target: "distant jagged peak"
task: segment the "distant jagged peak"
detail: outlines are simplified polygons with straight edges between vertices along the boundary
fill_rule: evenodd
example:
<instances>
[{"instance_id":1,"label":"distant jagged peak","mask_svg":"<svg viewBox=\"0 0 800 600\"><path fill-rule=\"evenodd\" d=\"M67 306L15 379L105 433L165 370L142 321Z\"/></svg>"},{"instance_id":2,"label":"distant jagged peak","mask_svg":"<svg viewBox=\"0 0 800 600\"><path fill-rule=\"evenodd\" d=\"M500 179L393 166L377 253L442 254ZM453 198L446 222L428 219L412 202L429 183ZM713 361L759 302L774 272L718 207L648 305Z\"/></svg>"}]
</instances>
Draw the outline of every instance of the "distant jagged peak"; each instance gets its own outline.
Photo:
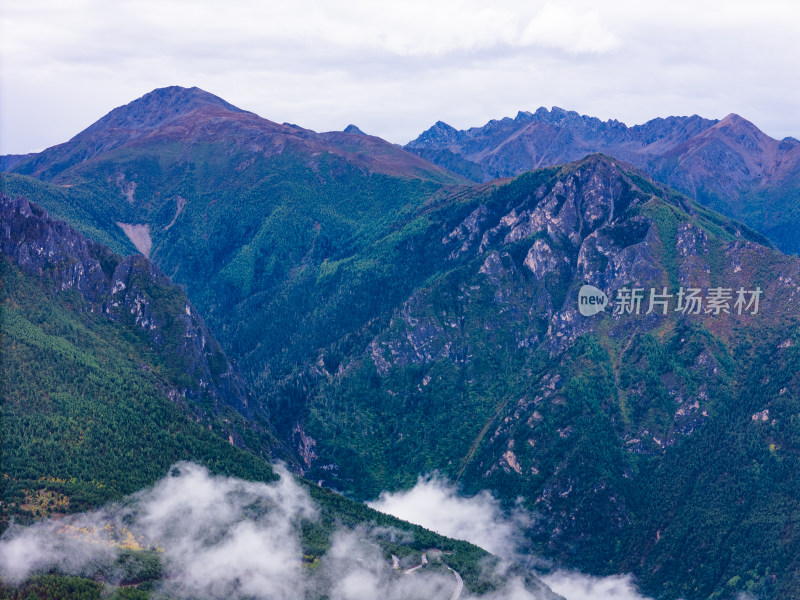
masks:
<instances>
[{"instance_id":1,"label":"distant jagged peak","mask_svg":"<svg viewBox=\"0 0 800 600\"><path fill-rule=\"evenodd\" d=\"M735 113L730 113L713 126L714 129L723 130L730 130L742 132L746 131L754 134L757 133L762 135L766 135L754 124L746 119Z\"/></svg>"},{"instance_id":2,"label":"distant jagged peak","mask_svg":"<svg viewBox=\"0 0 800 600\"><path fill-rule=\"evenodd\" d=\"M699 131L707 129L718 123L719 119L708 119L695 114L690 116L679 116L657 117L651 119L641 124L635 125L630 127L631 131L639 131L669 128L693 128Z\"/></svg>"},{"instance_id":3,"label":"distant jagged peak","mask_svg":"<svg viewBox=\"0 0 800 600\"><path fill-rule=\"evenodd\" d=\"M349 124L343 131L345 133L360 135L368 135L360 129L360 128L353 124Z\"/></svg>"},{"instance_id":4,"label":"distant jagged peak","mask_svg":"<svg viewBox=\"0 0 800 600\"><path fill-rule=\"evenodd\" d=\"M594 135L599 131L607 130L621 132L629 129L624 123L615 119L604 121L596 117L584 115L574 111L554 106L550 109L541 106L534 112L520 110L514 118L507 117L489 120L485 125L472 127L466 130L457 130L443 121L439 121L408 144L406 148L446 148L454 144L486 136L506 135L538 123L547 124L562 128L566 127L581 131L587 131Z\"/></svg>"},{"instance_id":5,"label":"distant jagged peak","mask_svg":"<svg viewBox=\"0 0 800 600\"><path fill-rule=\"evenodd\" d=\"M561 108L557 106L553 106L550 111L550 115L554 118L560 118L558 119L564 118L570 116L581 116L575 111L569 111L565 109Z\"/></svg>"},{"instance_id":6,"label":"distant jagged peak","mask_svg":"<svg viewBox=\"0 0 800 600\"><path fill-rule=\"evenodd\" d=\"M730 113L707 129L689 143L703 144L716 140L727 140L727 144L733 144L744 157L746 161L748 156L755 154L770 154L770 163L775 161L774 153L780 145L779 141L774 139L764 132L751 122L735 113Z\"/></svg>"},{"instance_id":7,"label":"distant jagged peak","mask_svg":"<svg viewBox=\"0 0 800 600\"><path fill-rule=\"evenodd\" d=\"M779 148L781 151L785 151L796 148L796 147L800 146L800 140L791 136L787 136L780 141Z\"/></svg>"},{"instance_id":8,"label":"distant jagged peak","mask_svg":"<svg viewBox=\"0 0 800 600\"><path fill-rule=\"evenodd\" d=\"M563 127L569 127L592 131L613 131L620 132L629 131L634 134L653 130L674 129L689 129L694 135L722 121L700 117L699 115L658 117L639 125L629 126L617 119L611 118L607 120L554 106L549 109L543 106L532 112L521 109L514 118L492 119L482 126L475 126L465 130L457 130L443 121L439 121L406 146L408 147L435 146L444 147L468 137L474 137L496 132L514 130L532 123L543 123ZM737 115L731 114L729 122L752 124Z\"/></svg>"},{"instance_id":9,"label":"distant jagged peak","mask_svg":"<svg viewBox=\"0 0 800 600\"><path fill-rule=\"evenodd\" d=\"M753 139L774 146L786 142L785 147L791 146L792 142L797 143L794 138L784 138L784 140L777 140L766 133L753 123L745 118L735 113L731 113L720 120L713 123L715 124L706 131L706 136L715 136L724 135L735 139L740 142L745 138Z\"/></svg>"},{"instance_id":10,"label":"distant jagged peak","mask_svg":"<svg viewBox=\"0 0 800 600\"><path fill-rule=\"evenodd\" d=\"M546 107L541 107L532 113L528 111L519 111L514 121L522 123L525 123L533 121L563 124L561 123L602 123L601 119L581 114L575 111L564 109L554 105L549 111ZM608 123L618 124L619 122L615 120L609 120Z\"/></svg>"},{"instance_id":11,"label":"distant jagged peak","mask_svg":"<svg viewBox=\"0 0 800 600\"><path fill-rule=\"evenodd\" d=\"M463 136L463 132L460 132L450 125L440 120L431 127L419 135L416 139L411 141L406 147L415 147L434 146L443 147L456 142Z\"/></svg>"},{"instance_id":12,"label":"distant jagged peak","mask_svg":"<svg viewBox=\"0 0 800 600\"><path fill-rule=\"evenodd\" d=\"M114 129L120 129L143 132L154 129L168 122L186 115L199 108L212 107L233 113L252 114L239 108L216 96L197 87L186 88L179 86L170 86L156 89L129 103L114 109L102 118L80 133L76 137Z\"/></svg>"},{"instance_id":13,"label":"distant jagged peak","mask_svg":"<svg viewBox=\"0 0 800 600\"><path fill-rule=\"evenodd\" d=\"M533 113L533 117L540 119L545 119L550 117L550 112L545 106L541 106Z\"/></svg>"},{"instance_id":14,"label":"distant jagged peak","mask_svg":"<svg viewBox=\"0 0 800 600\"><path fill-rule=\"evenodd\" d=\"M741 124L753 125L751 123L739 115L735 113L730 113L718 122L721 126L726 125L731 125L736 124L743 125Z\"/></svg>"}]
</instances>

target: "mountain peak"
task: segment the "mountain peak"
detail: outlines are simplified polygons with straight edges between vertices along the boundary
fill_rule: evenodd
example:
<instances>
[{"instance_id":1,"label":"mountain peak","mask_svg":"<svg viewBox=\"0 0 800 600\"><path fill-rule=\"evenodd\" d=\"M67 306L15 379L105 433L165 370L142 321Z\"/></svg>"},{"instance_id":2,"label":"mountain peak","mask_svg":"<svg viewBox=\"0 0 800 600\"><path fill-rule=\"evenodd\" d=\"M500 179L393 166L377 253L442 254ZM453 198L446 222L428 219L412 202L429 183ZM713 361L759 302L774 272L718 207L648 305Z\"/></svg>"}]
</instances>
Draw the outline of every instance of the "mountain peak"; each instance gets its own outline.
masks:
<instances>
[{"instance_id":1,"label":"mountain peak","mask_svg":"<svg viewBox=\"0 0 800 600\"><path fill-rule=\"evenodd\" d=\"M709 131L731 131L741 133L747 132L760 138L765 138L767 137L756 125L739 115L734 113L730 113L709 129Z\"/></svg>"},{"instance_id":2,"label":"mountain peak","mask_svg":"<svg viewBox=\"0 0 800 600\"><path fill-rule=\"evenodd\" d=\"M720 124L741 122L745 122L745 119L739 115L735 113L730 113L722 119L720 120Z\"/></svg>"},{"instance_id":3,"label":"mountain peak","mask_svg":"<svg viewBox=\"0 0 800 600\"><path fill-rule=\"evenodd\" d=\"M116 108L66 142L47 149L41 153L32 155L26 160L10 161L17 172L37 177L47 176L52 177L71 167L130 143L160 132L166 132L176 139L188 135L188 131L206 126L205 133L212 138L216 133L213 127L221 122L246 123L245 128L257 122L270 127L278 126L252 113L241 109L212 94L197 87L170 86L156 89L125 105Z\"/></svg>"},{"instance_id":4,"label":"mountain peak","mask_svg":"<svg viewBox=\"0 0 800 600\"><path fill-rule=\"evenodd\" d=\"M439 120L432 126L421 134L414 140L411 141L407 146L412 148L418 146L432 145L435 146L444 146L456 142L459 138L461 133L449 124Z\"/></svg>"},{"instance_id":5,"label":"mountain peak","mask_svg":"<svg viewBox=\"0 0 800 600\"><path fill-rule=\"evenodd\" d=\"M345 133L355 134L360 135L367 135L360 128L353 124L349 124L343 131Z\"/></svg>"},{"instance_id":6,"label":"mountain peak","mask_svg":"<svg viewBox=\"0 0 800 600\"><path fill-rule=\"evenodd\" d=\"M565 175L580 173L616 173L615 177L620 177L624 174L631 174L635 173L649 179L647 175L639 170L634 166L613 156L599 152L595 152L584 157L584 158L565 164L561 166L561 173ZM661 185L656 182L652 181L657 186Z\"/></svg>"},{"instance_id":7,"label":"mountain peak","mask_svg":"<svg viewBox=\"0 0 800 600\"><path fill-rule=\"evenodd\" d=\"M121 129L139 132L151 130L167 122L185 115L199 108L210 107L221 109L230 112L246 114L247 112L206 91L196 87L186 88L179 86L171 86L156 89L125 105L116 108L75 137L113 129Z\"/></svg>"}]
</instances>

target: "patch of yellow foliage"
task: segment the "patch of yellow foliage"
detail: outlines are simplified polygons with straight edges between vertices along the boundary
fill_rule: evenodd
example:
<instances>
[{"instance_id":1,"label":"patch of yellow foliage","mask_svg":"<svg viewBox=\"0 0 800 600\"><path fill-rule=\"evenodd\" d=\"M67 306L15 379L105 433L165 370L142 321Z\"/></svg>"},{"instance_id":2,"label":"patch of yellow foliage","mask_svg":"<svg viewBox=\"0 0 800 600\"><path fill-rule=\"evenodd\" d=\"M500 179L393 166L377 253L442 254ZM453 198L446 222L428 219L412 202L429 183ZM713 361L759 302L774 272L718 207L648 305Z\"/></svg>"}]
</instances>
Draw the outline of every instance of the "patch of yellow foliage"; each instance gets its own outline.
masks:
<instances>
[{"instance_id":1,"label":"patch of yellow foliage","mask_svg":"<svg viewBox=\"0 0 800 600\"><path fill-rule=\"evenodd\" d=\"M34 491L26 489L22 490L24 494L24 502L19 505L21 509L31 513L36 517L44 518L49 516L55 512L65 512L69 506L69 497L63 494L49 490L41 489Z\"/></svg>"},{"instance_id":2,"label":"patch of yellow foliage","mask_svg":"<svg viewBox=\"0 0 800 600\"><path fill-rule=\"evenodd\" d=\"M128 529L124 527L119 530L111 523L107 523L102 529L90 526L80 527L68 524L64 524L57 530L59 534L67 535L91 543L102 544L123 549L136 550L153 550L158 548L152 548L144 542L144 536L137 537Z\"/></svg>"}]
</instances>

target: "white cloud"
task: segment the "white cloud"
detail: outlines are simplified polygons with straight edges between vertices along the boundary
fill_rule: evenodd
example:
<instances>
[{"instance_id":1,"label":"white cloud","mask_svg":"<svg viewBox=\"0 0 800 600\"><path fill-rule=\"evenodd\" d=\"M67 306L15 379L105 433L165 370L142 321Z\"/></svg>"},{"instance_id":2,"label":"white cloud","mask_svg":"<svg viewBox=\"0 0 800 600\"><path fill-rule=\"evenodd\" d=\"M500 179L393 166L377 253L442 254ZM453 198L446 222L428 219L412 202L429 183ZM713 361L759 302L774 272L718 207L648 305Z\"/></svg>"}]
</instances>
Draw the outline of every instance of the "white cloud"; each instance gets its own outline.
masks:
<instances>
[{"instance_id":1,"label":"white cloud","mask_svg":"<svg viewBox=\"0 0 800 600\"><path fill-rule=\"evenodd\" d=\"M0 574L15 582L22 581L34 571L55 568L67 573L92 575L91 568L112 563L120 547L111 542L136 542L144 547L163 547L164 578L162 591L173 597L188 598L200 597L225 599L240 595L266 600L302 598L305 582L300 560L301 552L297 526L300 518L314 518L317 510L307 493L284 469L278 467L279 481L268 484L210 475L206 469L191 463L179 463L156 486L94 512L73 515L60 520L46 520L27 528L11 527L0 539Z\"/></svg>"},{"instance_id":2,"label":"white cloud","mask_svg":"<svg viewBox=\"0 0 800 600\"><path fill-rule=\"evenodd\" d=\"M15 583L22 581L33 571L48 569L56 565L66 572L80 574L87 563L101 563L113 558L114 550L106 544L96 544L67 535L57 535L58 527L56 523L49 522L34 529L23 530L12 525L0 540L0 575ZM91 522L80 519L75 519L70 521L77 529L89 526Z\"/></svg>"},{"instance_id":3,"label":"white cloud","mask_svg":"<svg viewBox=\"0 0 800 600\"><path fill-rule=\"evenodd\" d=\"M272 484L254 483L232 478L212 477L203 467L183 462L177 468L178 472L160 481L155 487L136 496L137 508L131 512L135 520L134 529L144 531L145 538L156 543L164 539L168 592L187 597L228 598L238 595L269 599L302 597L301 553L297 531L298 521L301 517L314 518L316 508L308 495L285 470L279 468L280 480Z\"/></svg>"},{"instance_id":4,"label":"white cloud","mask_svg":"<svg viewBox=\"0 0 800 600\"><path fill-rule=\"evenodd\" d=\"M487 490L473 497L459 496L455 486L437 477L420 478L415 486L408 491L392 493L383 492L378 500L368 503L372 508L422 526L452 538L469 541L501 557L511 560L525 559L528 564L536 561L522 554L523 530L530 525L533 518L518 506L510 512L503 511L498 501ZM630 575L623 575L601 578L589 576L578 572L559 570L542 578L552 590L570 600L649 600L637 592ZM520 586L520 582L511 580L498 598L530 598L530 593Z\"/></svg>"},{"instance_id":5,"label":"white cloud","mask_svg":"<svg viewBox=\"0 0 800 600\"><path fill-rule=\"evenodd\" d=\"M199 2L142 0L120 3L84 0L67 4L46 0L33 0L23 3L4 3L0 9L0 48L4 57L0 70L0 153L29 151L62 142L119 104L124 104L158 86L194 84L272 120L294 122L316 130L340 129L352 122L391 141L405 143L440 118L460 128L543 106L557 105L602 118L617 118L631 125L657 116L698 113L713 118L737 111L773 136L800 135L800 83L795 47L800 31L800 4L788 1L760 3L757 7L745 1L682 2L621 0L603 3L575 0L561 2L506 0L488 5L477 0L375 2L305 0L291 3Z\"/></svg>"},{"instance_id":6,"label":"white cloud","mask_svg":"<svg viewBox=\"0 0 800 600\"><path fill-rule=\"evenodd\" d=\"M377 547L371 545L369 541L370 533L362 528L354 531L340 530L335 534L331 548L322 559L320 566L324 579L330 585L324 591L331 600L372 600L379 598L386 600L402 600L408 598L445 598L455 587L455 578L445 573L437 572L418 571L411 575L402 575L393 570L390 563L382 558Z\"/></svg>"},{"instance_id":7,"label":"white cloud","mask_svg":"<svg viewBox=\"0 0 800 600\"><path fill-rule=\"evenodd\" d=\"M559 571L542 578L553 591L563 596L568 600L649 600L644 596L638 593L629 575L598 578L575 572Z\"/></svg>"},{"instance_id":8,"label":"white cloud","mask_svg":"<svg viewBox=\"0 0 800 600\"><path fill-rule=\"evenodd\" d=\"M562 49L575 54L586 52L601 53L616 49L621 45L621 41L602 20L597 11L579 11L567 6L547 4L528 24L521 37L522 42L528 44L537 44Z\"/></svg>"},{"instance_id":9,"label":"white cloud","mask_svg":"<svg viewBox=\"0 0 800 600\"><path fill-rule=\"evenodd\" d=\"M445 536L468 541L496 555L503 557L513 556L518 545L521 528L528 519L523 512L518 512L515 518L505 515L498 502L487 490L471 497L459 496L455 487L437 477L419 478L416 485L408 491L381 494L378 500L368 503L369 506L379 511L422 526Z\"/></svg>"},{"instance_id":10,"label":"white cloud","mask_svg":"<svg viewBox=\"0 0 800 600\"><path fill-rule=\"evenodd\" d=\"M0 577L18 583L37 571L53 570L92 577L99 571L114 575L111 566L120 550L119 542L161 548L163 574L157 594L179 599L188 598L223 599L245 597L266 600L325 596L333 600L402 600L408 598L448 597L458 586L456 575L446 569L417 569L410 575L394 569L376 540L383 539L408 542L414 537L407 532L363 525L354 529L340 528L333 533L331 546L313 570L301 566L299 519L316 519L317 508L306 491L282 467L277 469L281 480L268 484L210 475L206 469L191 463L179 463L157 485L93 512L71 515L58 520L45 520L28 527L11 526L0 538ZM542 594L525 586L519 577L497 572L494 579L502 586L496 591L480 597L490 600L541 600Z\"/></svg>"}]
</instances>

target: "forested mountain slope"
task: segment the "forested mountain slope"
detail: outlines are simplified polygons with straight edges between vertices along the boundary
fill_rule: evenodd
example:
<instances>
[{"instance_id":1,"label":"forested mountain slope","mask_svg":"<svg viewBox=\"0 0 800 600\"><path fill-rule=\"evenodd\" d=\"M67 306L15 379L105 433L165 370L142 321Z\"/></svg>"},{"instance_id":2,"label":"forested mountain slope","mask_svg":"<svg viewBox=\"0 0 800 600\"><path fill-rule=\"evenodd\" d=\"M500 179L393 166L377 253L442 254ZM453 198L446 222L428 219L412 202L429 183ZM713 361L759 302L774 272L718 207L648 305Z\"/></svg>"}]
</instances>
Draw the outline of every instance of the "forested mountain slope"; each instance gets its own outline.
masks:
<instances>
[{"instance_id":1,"label":"forested mountain slope","mask_svg":"<svg viewBox=\"0 0 800 600\"><path fill-rule=\"evenodd\" d=\"M261 456L292 456L277 439L264 407L252 393L180 288L175 287L149 260L137 254L124 258L85 238L64 223L52 220L41 208L23 198L0 194L0 249L2 253L3 419L4 523L12 514L22 518L81 509L135 490L153 481L177 460L192 459L244 476L272 477L265 461L247 461L236 446L247 447Z\"/></svg>"}]
</instances>

